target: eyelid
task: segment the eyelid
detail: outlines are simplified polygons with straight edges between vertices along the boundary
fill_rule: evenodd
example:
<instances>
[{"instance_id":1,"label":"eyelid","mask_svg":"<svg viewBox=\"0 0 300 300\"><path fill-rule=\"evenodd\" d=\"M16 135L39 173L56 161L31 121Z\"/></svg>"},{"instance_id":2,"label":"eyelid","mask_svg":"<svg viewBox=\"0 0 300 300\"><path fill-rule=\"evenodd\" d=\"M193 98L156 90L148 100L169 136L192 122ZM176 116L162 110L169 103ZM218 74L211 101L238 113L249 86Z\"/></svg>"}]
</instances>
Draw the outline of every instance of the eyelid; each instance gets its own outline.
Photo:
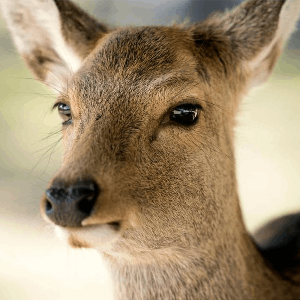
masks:
<instances>
[{"instance_id":1,"label":"eyelid","mask_svg":"<svg viewBox=\"0 0 300 300\"><path fill-rule=\"evenodd\" d=\"M57 102L52 106L51 111L55 110L57 107L61 102Z\"/></svg>"},{"instance_id":2,"label":"eyelid","mask_svg":"<svg viewBox=\"0 0 300 300\"><path fill-rule=\"evenodd\" d=\"M71 116L71 109L69 105L61 102L57 102L59 103L55 103L52 109L52 111L57 107L59 107L61 105L66 106L68 107L67 111L69 111L69 113L65 113L67 112L63 110L60 110L60 108L58 108L58 112L61 114L67 115L70 114Z\"/></svg>"},{"instance_id":3,"label":"eyelid","mask_svg":"<svg viewBox=\"0 0 300 300\"><path fill-rule=\"evenodd\" d=\"M70 104L69 100L68 102L68 97L64 96L59 96L55 102L55 103L52 107L51 111L55 110L59 104L64 104L69 106L70 107L71 107Z\"/></svg>"},{"instance_id":4,"label":"eyelid","mask_svg":"<svg viewBox=\"0 0 300 300\"><path fill-rule=\"evenodd\" d=\"M202 105L198 102L200 102L198 98L190 97L192 98L188 98L177 103L168 108L163 114L160 120L160 124L164 124L167 123L169 119L170 113L174 110L179 106L186 104L192 104L196 106L200 111L202 111L204 110Z\"/></svg>"}]
</instances>

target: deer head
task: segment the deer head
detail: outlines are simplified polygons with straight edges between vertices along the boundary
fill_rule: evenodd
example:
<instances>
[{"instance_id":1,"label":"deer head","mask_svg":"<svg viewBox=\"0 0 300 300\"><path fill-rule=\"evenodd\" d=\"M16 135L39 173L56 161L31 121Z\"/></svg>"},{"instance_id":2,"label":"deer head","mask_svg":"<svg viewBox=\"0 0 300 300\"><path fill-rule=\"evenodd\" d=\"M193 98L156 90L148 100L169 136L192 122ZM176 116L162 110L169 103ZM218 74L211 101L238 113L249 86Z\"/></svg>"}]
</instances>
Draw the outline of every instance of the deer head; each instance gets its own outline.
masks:
<instances>
[{"instance_id":1,"label":"deer head","mask_svg":"<svg viewBox=\"0 0 300 300\"><path fill-rule=\"evenodd\" d=\"M231 11L215 14L197 24L149 27L111 28L95 20L70 1L32 0L25 3L19 0L2 1L2 8L17 47L37 79L52 87L59 94L55 104L62 118L64 152L62 165L51 181L41 203L41 210L45 219L56 227L57 231L71 246L96 248L116 265L152 266L153 270L161 270L155 282L157 286L175 272L171 289L172 295L144 293L146 299L194 299L201 294L204 299L266 299L257 292L263 285L250 278L255 272L264 278L263 263L243 224L238 198L234 160L233 131L237 109L242 98L251 87L262 83L268 78L288 38L293 31L299 14L300 2L296 0L248 0ZM203 289L187 298L177 283L185 280L187 287L207 280L210 291ZM125 291L123 299L144 299ZM215 293L219 283L223 298ZM278 291L274 287L274 296ZM266 289L270 291L270 283Z\"/></svg>"}]
</instances>

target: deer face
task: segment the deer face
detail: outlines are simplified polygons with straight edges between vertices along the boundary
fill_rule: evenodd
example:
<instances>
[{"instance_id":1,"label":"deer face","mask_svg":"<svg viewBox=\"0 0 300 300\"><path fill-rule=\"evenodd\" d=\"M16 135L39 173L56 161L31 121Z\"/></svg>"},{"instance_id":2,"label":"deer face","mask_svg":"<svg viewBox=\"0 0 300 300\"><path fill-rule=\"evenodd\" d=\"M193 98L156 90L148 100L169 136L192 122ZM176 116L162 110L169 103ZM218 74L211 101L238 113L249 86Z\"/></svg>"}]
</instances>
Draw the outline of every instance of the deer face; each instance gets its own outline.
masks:
<instances>
[{"instance_id":1,"label":"deer face","mask_svg":"<svg viewBox=\"0 0 300 300\"><path fill-rule=\"evenodd\" d=\"M292 31L298 15L299 8L298 1L247 1L232 11L218 16L213 16L201 23L187 26L129 28L112 30L99 23L69 1L47 1L33 0L27 5L17 1L4 1L2 5L16 44L32 71L38 78L60 92L55 106L63 118L64 159L61 168L51 181L41 204L42 213L45 219L55 225L59 233L74 247L95 247L108 254L122 256L126 258L149 257L162 253L171 257L182 249L200 248L208 252L217 250L219 241L235 230L241 222L236 186L233 156L233 133L234 117L240 98L250 86L266 79L280 53L283 43Z\"/></svg>"},{"instance_id":2,"label":"deer face","mask_svg":"<svg viewBox=\"0 0 300 300\"><path fill-rule=\"evenodd\" d=\"M186 247L192 243L200 243L193 236L200 236L202 243L206 241L221 221L216 195L211 188L218 181L220 166L228 165L228 172L233 172L230 149L230 126L222 126L224 118L230 120L230 113L222 111L225 102L220 102L214 91L221 91L210 78L215 68L206 68L209 62L204 55L202 62L196 54L196 48L189 35L181 29L144 28L125 30L111 34L100 42L71 80L55 104L63 118L63 133L64 157L62 166L52 181L41 206L45 219L58 225L58 229L68 240L71 245L79 247L97 247L127 254L172 248L174 244ZM61 205L60 197L69 197L68 204ZM71 196L81 191L82 195ZM224 97L226 90L219 97ZM226 86L224 79L221 85Z\"/></svg>"}]
</instances>

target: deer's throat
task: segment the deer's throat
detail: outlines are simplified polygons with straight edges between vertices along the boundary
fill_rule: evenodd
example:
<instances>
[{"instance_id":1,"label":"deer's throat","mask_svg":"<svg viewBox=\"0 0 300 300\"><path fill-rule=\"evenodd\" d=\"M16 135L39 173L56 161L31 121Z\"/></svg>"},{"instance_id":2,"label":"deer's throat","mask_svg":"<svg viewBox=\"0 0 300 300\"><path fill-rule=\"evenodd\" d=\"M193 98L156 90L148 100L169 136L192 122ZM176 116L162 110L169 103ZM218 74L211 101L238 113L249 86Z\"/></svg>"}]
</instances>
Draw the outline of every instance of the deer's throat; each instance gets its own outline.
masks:
<instances>
[{"instance_id":1,"label":"deer's throat","mask_svg":"<svg viewBox=\"0 0 300 300\"><path fill-rule=\"evenodd\" d=\"M284 286L280 277L276 276L268 267L248 235L244 240L243 248L239 242L239 247L234 246L234 240L227 244L219 245L215 251L206 251L205 256L203 251L199 251L199 255L187 255L184 257L174 257L173 261L169 260L157 260L156 262L135 264L118 262L118 260L107 257L106 260L110 268L114 285L116 300L193 300L230 299L234 300L261 299L266 294L270 296L270 299L284 299L286 291L291 288L287 282ZM253 274L258 274L254 278Z\"/></svg>"}]
</instances>

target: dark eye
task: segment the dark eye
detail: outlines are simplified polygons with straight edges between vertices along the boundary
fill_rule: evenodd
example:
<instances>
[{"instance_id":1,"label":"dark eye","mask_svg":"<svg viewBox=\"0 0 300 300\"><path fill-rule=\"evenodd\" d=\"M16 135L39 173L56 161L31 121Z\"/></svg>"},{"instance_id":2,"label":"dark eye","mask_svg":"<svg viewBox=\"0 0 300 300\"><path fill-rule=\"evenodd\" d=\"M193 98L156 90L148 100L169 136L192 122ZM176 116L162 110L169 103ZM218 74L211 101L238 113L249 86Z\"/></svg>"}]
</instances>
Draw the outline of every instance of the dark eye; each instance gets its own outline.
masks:
<instances>
[{"instance_id":1,"label":"dark eye","mask_svg":"<svg viewBox=\"0 0 300 300\"><path fill-rule=\"evenodd\" d=\"M65 125L69 124L73 121L72 120L71 110L69 106L63 103L57 103L58 111L60 115L64 121L62 124Z\"/></svg>"},{"instance_id":2,"label":"dark eye","mask_svg":"<svg viewBox=\"0 0 300 300\"><path fill-rule=\"evenodd\" d=\"M170 120L183 125L190 125L194 124L197 120L198 119L199 111L203 108L199 105L191 104L182 104L173 109L170 115Z\"/></svg>"}]
</instances>

